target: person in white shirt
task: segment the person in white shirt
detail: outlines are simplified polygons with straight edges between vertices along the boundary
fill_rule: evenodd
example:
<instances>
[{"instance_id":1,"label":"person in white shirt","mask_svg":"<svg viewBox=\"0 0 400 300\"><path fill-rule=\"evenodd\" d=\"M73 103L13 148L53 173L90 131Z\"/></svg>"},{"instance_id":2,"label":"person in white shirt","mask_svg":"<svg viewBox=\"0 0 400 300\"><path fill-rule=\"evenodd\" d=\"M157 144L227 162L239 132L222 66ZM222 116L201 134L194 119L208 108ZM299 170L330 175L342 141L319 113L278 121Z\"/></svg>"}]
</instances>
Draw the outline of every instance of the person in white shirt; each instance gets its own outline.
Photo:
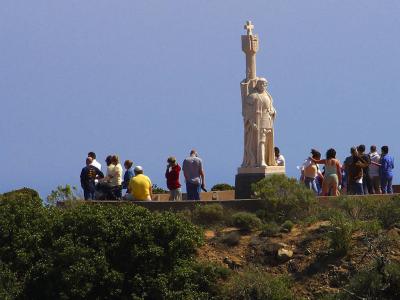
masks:
<instances>
[{"instance_id":1,"label":"person in white shirt","mask_svg":"<svg viewBox=\"0 0 400 300\"><path fill-rule=\"evenodd\" d=\"M375 145L370 146L370 152L369 154L371 162L369 166L369 176L370 178L373 191L374 194L381 194L380 178L379 171L380 156L378 153Z\"/></svg>"},{"instance_id":2,"label":"person in white shirt","mask_svg":"<svg viewBox=\"0 0 400 300\"><path fill-rule=\"evenodd\" d=\"M285 159L283 155L281 154L280 153L280 149L278 147L274 147L275 157L275 161L277 166L285 166Z\"/></svg>"},{"instance_id":3,"label":"person in white shirt","mask_svg":"<svg viewBox=\"0 0 400 300\"><path fill-rule=\"evenodd\" d=\"M107 168L107 172L105 177L99 182L98 189L103 193L102 198L105 200L118 200L122 198L122 174L123 172L121 164L120 165L118 156L114 155L109 155L106 159Z\"/></svg>"},{"instance_id":4,"label":"person in white shirt","mask_svg":"<svg viewBox=\"0 0 400 300\"><path fill-rule=\"evenodd\" d=\"M91 165L97 168L101 171L101 165L96 159L96 154L93 152L89 152L88 155L88 157L92 158L92 162Z\"/></svg>"},{"instance_id":5,"label":"person in white shirt","mask_svg":"<svg viewBox=\"0 0 400 300\"><path fill-rule=\"evenodd\" d=\"M92 158L92 161L90 165L94 166L95 167L101 171L101 165L96 159L96 154L93 152L89 152L88 155L88 157ZM99 179L95 179L95 185L97 185L99 181L97 180Z\"/></svg>"}]
</instances>

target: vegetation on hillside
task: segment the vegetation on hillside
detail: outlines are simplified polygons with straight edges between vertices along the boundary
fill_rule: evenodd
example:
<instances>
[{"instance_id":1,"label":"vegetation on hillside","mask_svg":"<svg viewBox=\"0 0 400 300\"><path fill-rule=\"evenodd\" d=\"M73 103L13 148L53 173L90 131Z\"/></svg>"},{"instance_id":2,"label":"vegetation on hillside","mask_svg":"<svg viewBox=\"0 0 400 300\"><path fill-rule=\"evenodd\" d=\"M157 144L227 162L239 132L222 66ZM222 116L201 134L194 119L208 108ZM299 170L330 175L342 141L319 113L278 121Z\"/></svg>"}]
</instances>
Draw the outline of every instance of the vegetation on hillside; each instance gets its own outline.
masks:
<instances>
[{"instance_id":1,"label":"vegetation on hillside","mask_svg":"<svg viewBox=\"0 0 400 300\"><path fill-rule=\"evenodd\" d=\"M333 198L327 207L321 207L313 194L295 181L282 176L272 176L253 185L255 194L263 200L264 207L255 213L229 210L219 204L197 205L193 211L154 213L134 205L102 205L71 200L62 208L44 205L37 192L28 188L0 195L0 299L246 299L400 299L400 197L345 197Z\"/></svg>"},{"instance_id":2,"label":"vegetation on hillside","mask_svg":"<svg viewBox=\"0 0 400 300\"><path fill-rule=\"evenodd\" d=\"M151 213L146 209L131 205L115 206L91 205L84 204L66 209L43 206L42 201L34 191L25 190L2 195L0 199L0 295L2 299L106 299L110 298L127 299L192 299L207 298L218 278L214 269L200 265L193 259L196 249L202 244L202 233L197 227L171 213Z\"/></svg>"}]
</instances>

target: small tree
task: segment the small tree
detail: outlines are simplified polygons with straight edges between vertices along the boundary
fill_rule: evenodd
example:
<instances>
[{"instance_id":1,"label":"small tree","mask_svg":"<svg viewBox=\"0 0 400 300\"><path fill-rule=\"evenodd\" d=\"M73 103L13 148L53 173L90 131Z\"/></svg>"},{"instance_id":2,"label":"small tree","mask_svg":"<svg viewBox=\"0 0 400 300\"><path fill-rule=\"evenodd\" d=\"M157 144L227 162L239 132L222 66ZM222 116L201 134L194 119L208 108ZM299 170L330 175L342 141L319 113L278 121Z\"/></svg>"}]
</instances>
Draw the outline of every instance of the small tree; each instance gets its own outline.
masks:
<instances>
[{"instance_id":1,"label":"small tree","mask_svg":"<svg viewBox=\"0 0 400 300\"><path fill-rule=\"evenodd\" d=\"M284 175L272 175L252 185L252 189L256 196L257 197L264 200L265 216L268 219L282 222L286 220L295 220L303 218L310 214L310 210L316 202L316 198L314 193L303 185L298 183L295 178L289 178Z\"/></svg>"},{"instance_id":2,"label":"small tree","mask_svg":"<svg viewBox=\"0 0 400 300\"><path fill-rule=\"evenodd\" d=\"M54 205L58 202L62 201L75 200L80 199L80 198L77 191L77 187L66 184L64 188L62 185L57 186L56 190L52 190L50 194L50 195L47 196L47 201L50 205Z\"/></svg>"}]
</instances>

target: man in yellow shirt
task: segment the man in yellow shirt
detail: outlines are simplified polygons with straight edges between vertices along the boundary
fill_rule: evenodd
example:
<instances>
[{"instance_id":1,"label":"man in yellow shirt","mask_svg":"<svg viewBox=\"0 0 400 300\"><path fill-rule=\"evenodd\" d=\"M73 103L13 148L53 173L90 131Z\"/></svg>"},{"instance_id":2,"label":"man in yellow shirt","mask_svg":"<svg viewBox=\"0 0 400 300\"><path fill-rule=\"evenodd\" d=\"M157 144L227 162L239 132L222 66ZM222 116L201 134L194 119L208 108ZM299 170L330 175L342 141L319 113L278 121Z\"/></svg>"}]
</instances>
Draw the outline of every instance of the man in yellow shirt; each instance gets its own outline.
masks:
<instances>
[{"instance_id":1,"label":"man in yellow shirt","mask_svg":"<svg viewBox=\"0 0 400 300\"><path fill-rule=\"evenodd\" d=\"M151 181L149 177L143 174L143 168L140 166L136 166L134 169L135 176L131 178L128 187L134 200L151 200L152 198L152 185Z\"/></svg>"}]
</instances>

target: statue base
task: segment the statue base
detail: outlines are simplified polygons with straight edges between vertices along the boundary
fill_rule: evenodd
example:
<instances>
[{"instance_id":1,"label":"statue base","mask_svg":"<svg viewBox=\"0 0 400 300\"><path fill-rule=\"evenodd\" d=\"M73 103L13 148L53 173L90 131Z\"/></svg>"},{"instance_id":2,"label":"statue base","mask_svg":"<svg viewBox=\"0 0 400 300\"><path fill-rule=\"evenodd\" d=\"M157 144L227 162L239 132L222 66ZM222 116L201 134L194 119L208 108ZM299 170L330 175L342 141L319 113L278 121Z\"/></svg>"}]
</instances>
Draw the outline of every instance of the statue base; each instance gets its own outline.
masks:
<instances>
[{"instance_id":1,"label":"statue base","mask_svg":"<svg viewBox=\"0 0 400 300\"><path fill-rule=\"evenodd\" d=\"M238 168L238 173L235 177L235 199L251 199L252 196L251 185L273 174L285 174L285 166L268 166L264 167L242 167Z\"/></svg>"}]
</instances>

